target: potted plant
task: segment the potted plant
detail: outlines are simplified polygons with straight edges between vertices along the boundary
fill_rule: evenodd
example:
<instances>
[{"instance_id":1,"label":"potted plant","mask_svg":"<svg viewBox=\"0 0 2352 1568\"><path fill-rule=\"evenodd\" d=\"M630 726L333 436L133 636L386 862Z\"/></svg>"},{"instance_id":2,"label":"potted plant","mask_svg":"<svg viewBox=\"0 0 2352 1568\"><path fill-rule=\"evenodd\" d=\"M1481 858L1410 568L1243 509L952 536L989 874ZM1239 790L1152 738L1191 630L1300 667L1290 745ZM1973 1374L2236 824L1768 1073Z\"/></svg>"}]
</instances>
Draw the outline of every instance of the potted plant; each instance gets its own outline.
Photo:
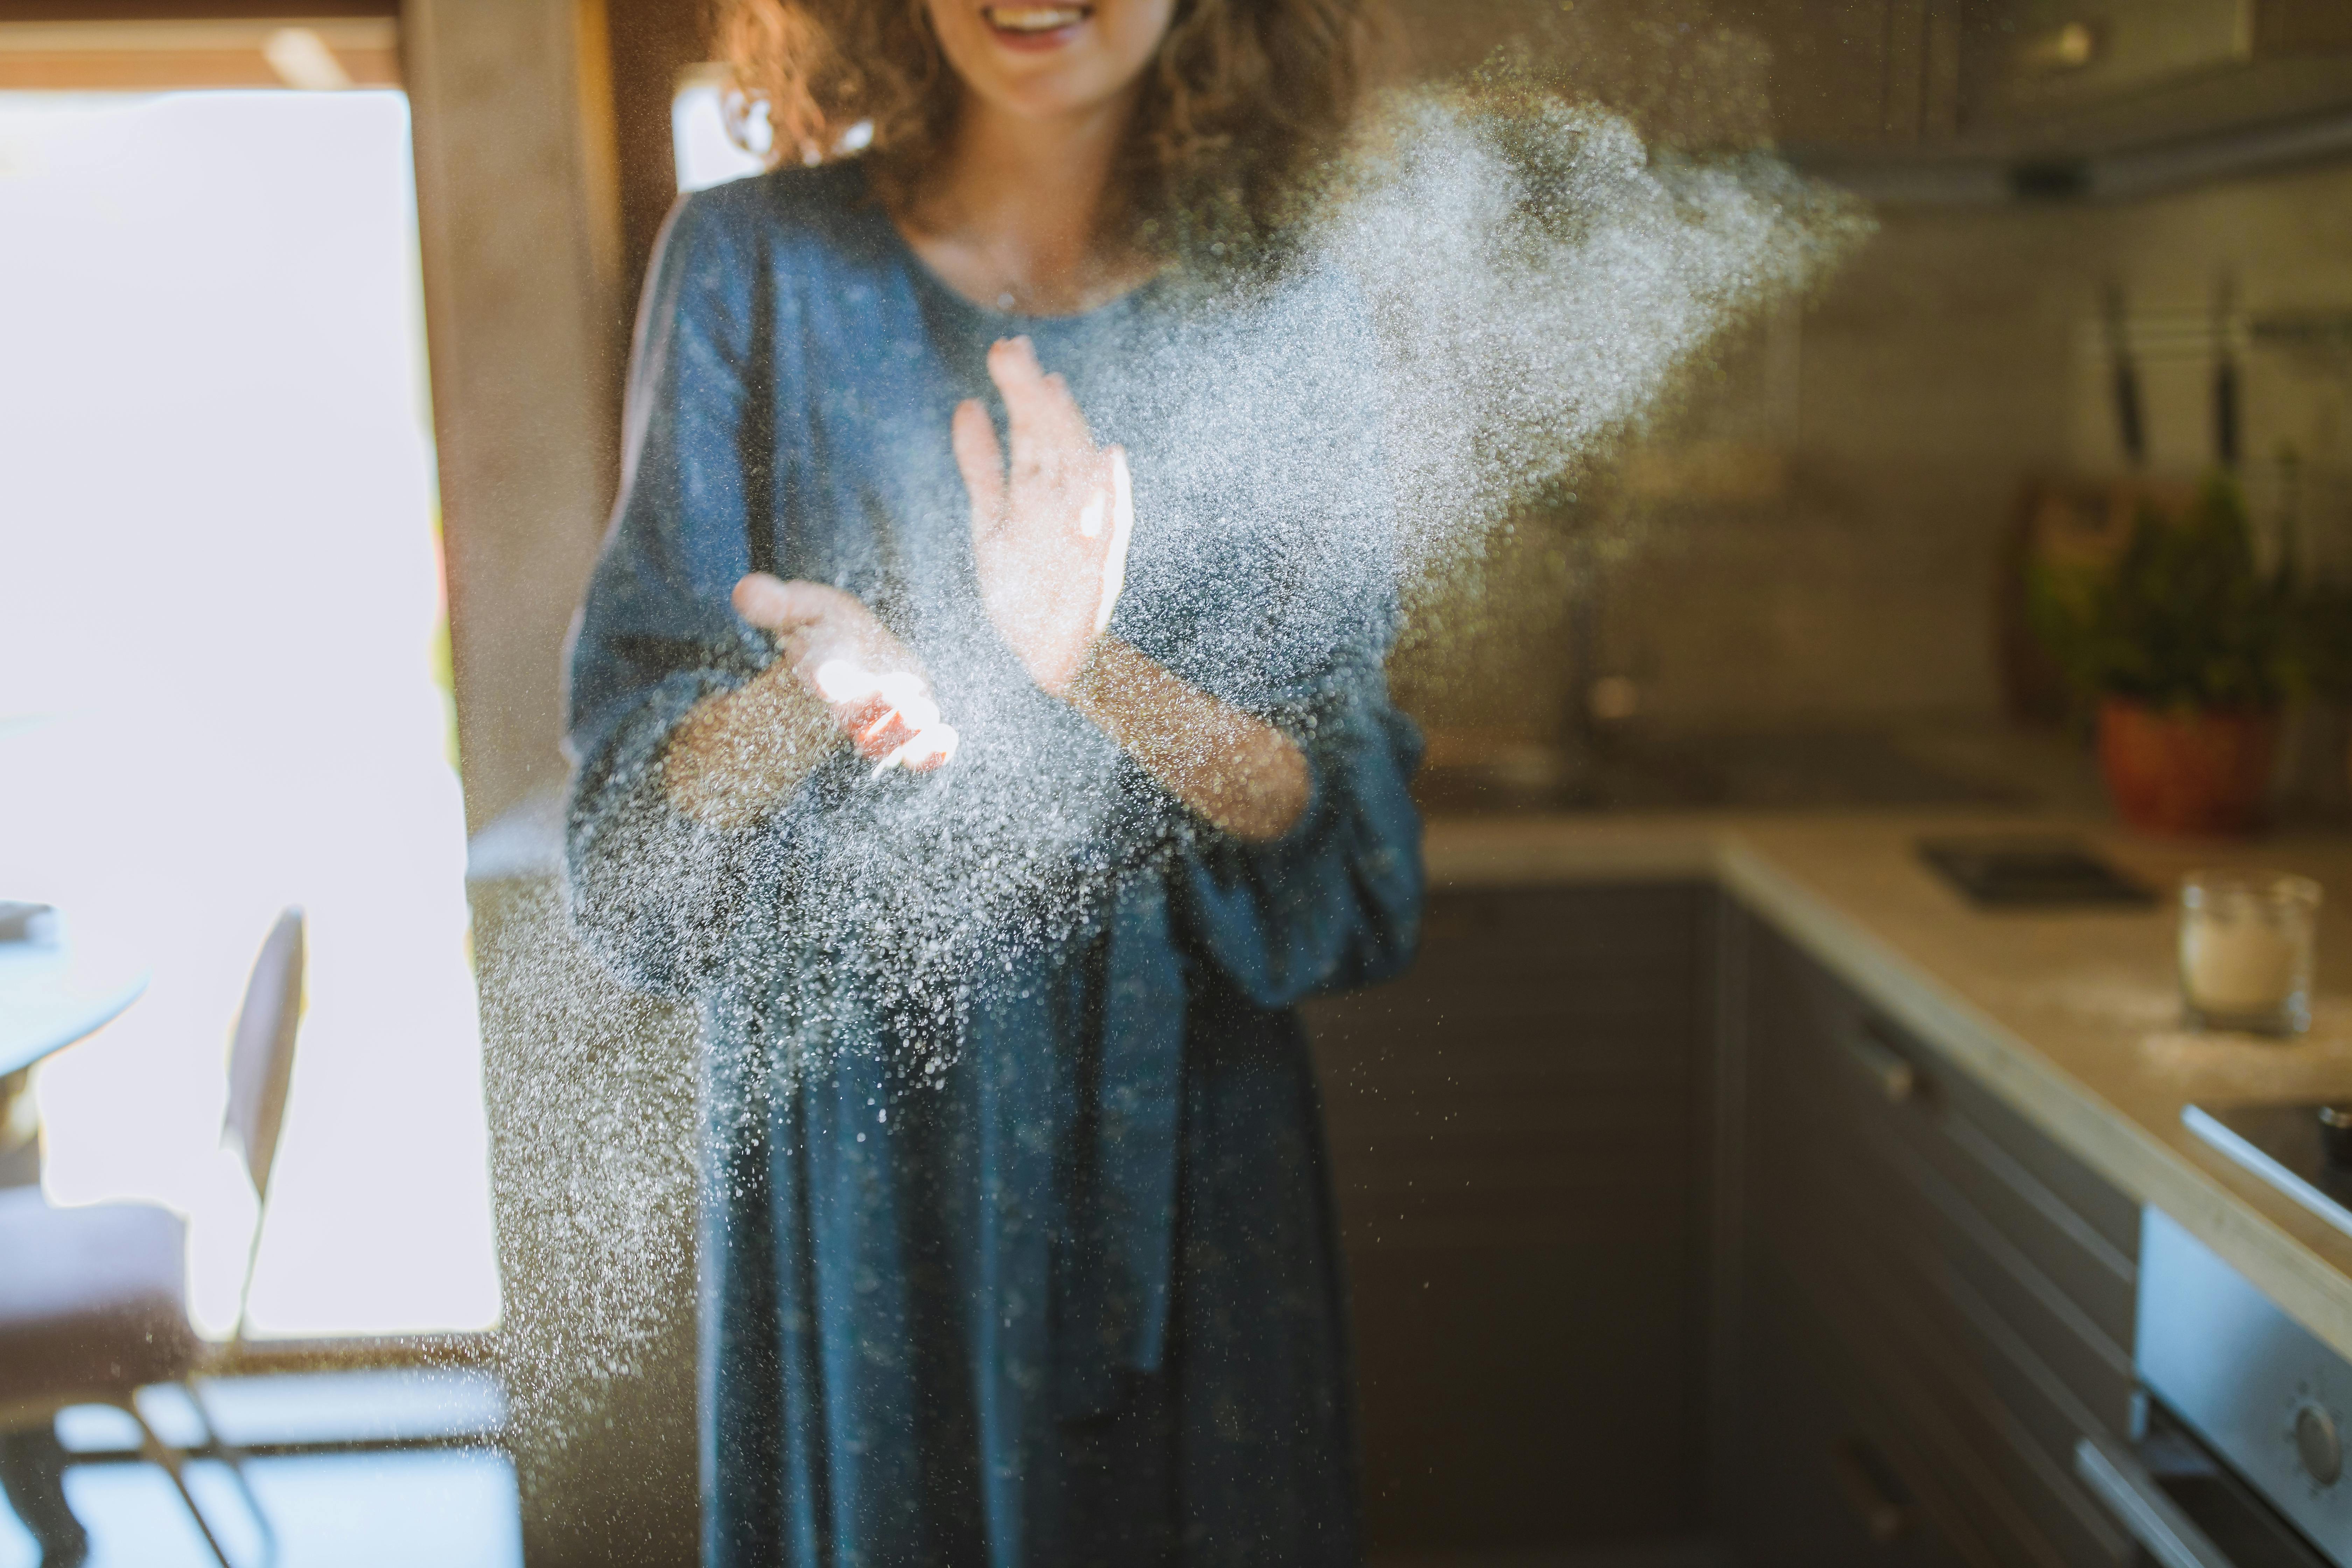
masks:
<instances>
[{"instance_id":1,"label":"potted plant","mask_svg":"<svg viewBox=\"0 0 2352 1568\"><path fill-rule=\"evenodd\" d=\"M2216 474L2178 517L2143 504L2123 552L2107 569L2037 567L2028 589L2034 625L2081 698L2095 707L2100 767L2120 816L2134 828L2168 835L2241 834L2259 826L2272 772L2290 665L2293 617L2284 574L2260 566L2241 491L2230 477Z\"/></svg>"}]
</instances>

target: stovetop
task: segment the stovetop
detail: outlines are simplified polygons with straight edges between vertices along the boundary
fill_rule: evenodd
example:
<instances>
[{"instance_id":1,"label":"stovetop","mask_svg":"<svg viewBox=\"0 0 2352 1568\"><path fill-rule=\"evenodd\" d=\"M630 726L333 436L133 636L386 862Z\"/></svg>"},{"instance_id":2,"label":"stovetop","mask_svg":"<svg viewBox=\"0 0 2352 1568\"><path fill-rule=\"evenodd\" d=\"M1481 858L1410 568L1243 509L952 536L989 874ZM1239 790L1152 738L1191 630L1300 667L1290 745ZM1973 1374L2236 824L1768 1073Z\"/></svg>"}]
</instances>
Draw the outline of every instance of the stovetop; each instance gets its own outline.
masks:
<instances>
[{"instance_id":1,"label":"stovetop","mask_svg":"<svg viewBox=\"0 0 2352 1568\"><path fill-rule=\"evenodd\" d=\"M2209 1144L2295 1199L2339 1230L2352 1236L2352 1169L2331 1162L2323 1144L2317 1101L2302 1103L2204 1107L2191 1104L2183 1110L2183 1123Z\"/></svg>"}]
</instances>

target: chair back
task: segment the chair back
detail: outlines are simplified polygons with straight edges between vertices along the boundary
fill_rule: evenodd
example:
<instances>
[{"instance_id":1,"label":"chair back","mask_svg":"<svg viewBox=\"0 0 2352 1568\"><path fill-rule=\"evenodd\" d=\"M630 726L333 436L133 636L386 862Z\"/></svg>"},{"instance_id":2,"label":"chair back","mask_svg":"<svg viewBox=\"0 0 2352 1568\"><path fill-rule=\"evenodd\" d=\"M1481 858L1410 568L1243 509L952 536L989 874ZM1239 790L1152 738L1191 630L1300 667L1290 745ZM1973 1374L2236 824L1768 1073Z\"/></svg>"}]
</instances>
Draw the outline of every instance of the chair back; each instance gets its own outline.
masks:
<instances>
[{"instance_id":1,"label":"chair back","mask_svg":"<svg viewBox=\"0 0 2352 1568\"><path fill-rule=\"evenodd\" d=\"M229 1063L229 1089L223 1136L235 1138L257 1196L266 1200L270 1171L282 1127L299 1022L305 979L305 917L299 907L283 910L257 956L234 1029Z\"/></svg>"}]
</instances>

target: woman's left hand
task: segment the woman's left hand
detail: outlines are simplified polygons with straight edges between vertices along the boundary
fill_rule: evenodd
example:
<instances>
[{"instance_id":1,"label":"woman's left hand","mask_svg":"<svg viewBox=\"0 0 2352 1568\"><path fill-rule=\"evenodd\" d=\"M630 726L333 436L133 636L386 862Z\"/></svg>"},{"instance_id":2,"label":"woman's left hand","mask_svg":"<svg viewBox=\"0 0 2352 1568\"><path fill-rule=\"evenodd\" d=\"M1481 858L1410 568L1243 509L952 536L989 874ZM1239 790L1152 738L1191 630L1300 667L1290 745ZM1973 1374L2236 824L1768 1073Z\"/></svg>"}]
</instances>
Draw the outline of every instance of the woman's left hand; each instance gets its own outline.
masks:
<instances>
[{"instance_id":1,"label":"woman's left hand","mask_svg":"<svg viewBox=\"0 0 2352 1568\"><path fill-rule=\"evenodd\" d=\"M1063 376L1044 373L1026 337L998 342L989 353L989 370L1008 407L1012 451L1009 474L990 414L978 400L967 400L955 410L951 444L971 500L973 547L982 603L992 624L1042 689L1062 697L1106 627L1122 586L1134 516L1124 449L1097 447Z\"/></svg>"}]
</instances>

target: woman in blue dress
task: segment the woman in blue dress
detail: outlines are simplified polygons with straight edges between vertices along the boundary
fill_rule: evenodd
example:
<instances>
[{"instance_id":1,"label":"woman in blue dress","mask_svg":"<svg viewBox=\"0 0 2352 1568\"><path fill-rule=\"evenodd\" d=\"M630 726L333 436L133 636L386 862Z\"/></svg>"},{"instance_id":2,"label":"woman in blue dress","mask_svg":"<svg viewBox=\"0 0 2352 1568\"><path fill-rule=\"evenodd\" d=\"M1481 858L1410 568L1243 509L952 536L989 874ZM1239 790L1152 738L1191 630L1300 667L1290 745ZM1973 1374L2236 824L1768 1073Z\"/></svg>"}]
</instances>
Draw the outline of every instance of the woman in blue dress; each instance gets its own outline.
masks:
<instances>
[{"instance_id":1,"label":"woman in blue dress","mask_svg":"<svg viewBox=\"0 0 2352 1568\"><path fill-rule=\"evenodd\" d=\"M785 153L774 173L689 196L667 226L639 321L620 504L574 636L569 837L575 922L616 969L700 1008L706 1057L701 1330L704 1554L707 1564L1351 1563L1360 1558L1344 1284L1300 1000L1394 975L1412 954L1423 886L1408 785L1419 745L1383 683L1395 583L1370 331L1356 292L1318 260L1290 195L1347 127L1362 22L1352 0L1087 0L1064 6L946 0L737 0L723 36Z\"/></svg>"}]
</instances>

